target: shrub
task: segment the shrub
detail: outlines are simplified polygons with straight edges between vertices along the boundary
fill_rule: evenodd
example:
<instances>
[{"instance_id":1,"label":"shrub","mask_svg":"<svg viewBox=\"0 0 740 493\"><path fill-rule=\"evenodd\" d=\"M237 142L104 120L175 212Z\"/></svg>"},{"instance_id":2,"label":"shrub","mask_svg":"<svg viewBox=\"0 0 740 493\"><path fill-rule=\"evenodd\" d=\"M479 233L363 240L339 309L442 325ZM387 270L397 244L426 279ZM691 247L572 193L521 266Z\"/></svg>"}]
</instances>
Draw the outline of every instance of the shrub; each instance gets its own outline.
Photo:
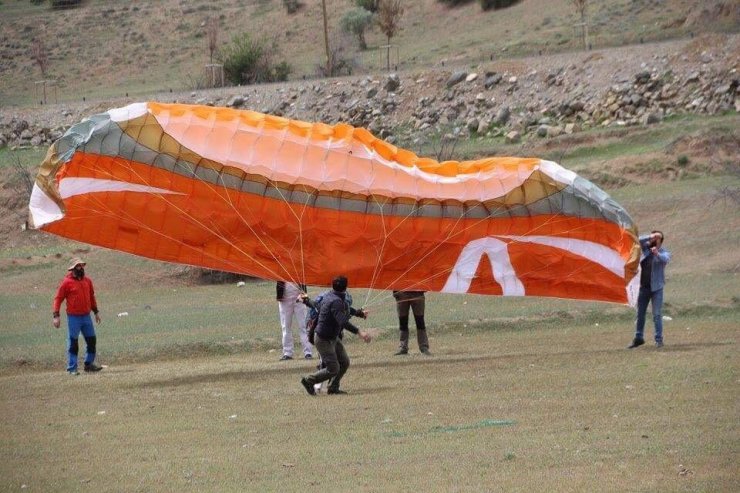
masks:
<instances>
[{"instance_id":1,"label":"shrub","mask_svg":"<svg viewBox=\"0 0 740 493\"><path fill-rule=\"evenodd\" d=\"M377 12L378 6L378 0L356 0L357 7L361 8L370 12L373 13Z\"/></svg>"},{"instance_id":2,"label":"shrub","mask_svg":"<svg viewBox=\"0 0 740 493\"><path fill-rule=\"evenodd\" d=\"M449 6L456 7L456 6L468 3L473 0L438 0L439 2L448 4Z\"/></svg>"},{"instance_id":3,"label":"shrub","mask_svg":"<svg viewBox=\"0 0 740 493\"><path fill-rule=\"evenodd\" d=\"M344 74L351 75L353 70L357 65L356 61L347 54L348 48L351 44L348 33L341 32L335 32L329 42L329 52L331 59L330 67L332 72L327 72L327 67L325 62L317 66L316 74L320 77L331 77Z\"/></svg>"},{"instance_id":4,"label":"shrub","mask_svg":"<svg viewBox=\"0 0 740 493\"><path fill-rule=\"evenodd\" d=\"M274 46L267 47L264 42L251 38L247 32L233 37L231 43L219 51L218 58L223 65L225 76L231 83L237 85L286 80L292 69L284 60L275 66L273 60Z\"/></svg>"},{"instance_id":5,"label":"shrub","mask_svg":"<svg viewBox=\"0 0 740 493\"><path fill-rule=\"evenodd\" d=\"M689 156L684 155L680 155L677 160L677 164L682 167L684 167L688 165L690 161L688 157Z\"/></svg>"},{"instance_id":6,"label":"shrub","mask_svg":"<svg viewBox=\"0 0 740 493\"><path fill-rule=\"evenodd\" d=\"M357 36L360 48L364 50L368 47L365 38L365 31L370 26L373 21L373 14L369 11L362 8L357 8L347 12L342 19L341 22L342 29L346 32L351 33Z\"/></svg>"},{"instance_id":7,"label":"shrub","mask_svg":"<svg viewBox=\"0 0 740 493\"><path fill-rule=\"evenodd\" d=\"M55 9L59 9L72 8L79 6L82 2L82 0L50 0L51 7ZM41 5L47 2L44 0L30 0L30 3L34 5Z\"/></svg>"},{"instance_id":8,"label":"shrub","mask_svg":"<svg viewBox=\"0 0 740 493\"><path fill-rule=\"evenodd\" d=\"M492 9L496 10L506 8L519 2L521 0L479 0L482 10L486 11Z\"/></svg>"},{"instance_id":9,"label":"shrub","mask_svg":"<svg viewBox=\"0 0 740 493\"><path fill-rule=\"evenodd\" d=\"M285 7L288 14L292 14L298 11L301 5L299 1L300 0L283 0L283 4Z\"/></svg>"},{"instance_id":10,"label":"shrub","mask_svg":"<svg viewBox=\"0 0 740 493\"><path fill-rule=\"evenodd\" d=\"M273 71L273 81L287 81L288 77L292 72L292 68L288 62L283 61L274 66Z\"/></svg>"},{"instance_id":11,"label":"shrub","mask_svg":"<svg viewBox=\"0 0 740 493\"><path fill-rule=\"evenodd\" d=\"M51 4L52 8L58 9L73 8L78 6L82 3L81 0L51 0Z\"/></svg>"}]
</instances>

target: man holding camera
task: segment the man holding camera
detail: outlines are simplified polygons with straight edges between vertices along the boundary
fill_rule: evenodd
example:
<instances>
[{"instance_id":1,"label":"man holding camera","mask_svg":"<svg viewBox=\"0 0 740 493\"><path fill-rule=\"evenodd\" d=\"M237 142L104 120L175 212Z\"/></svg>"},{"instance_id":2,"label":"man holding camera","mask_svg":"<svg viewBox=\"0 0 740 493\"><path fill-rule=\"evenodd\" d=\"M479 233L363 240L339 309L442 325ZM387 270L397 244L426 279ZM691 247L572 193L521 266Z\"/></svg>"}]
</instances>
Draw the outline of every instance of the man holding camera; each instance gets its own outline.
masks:
<instances>
[{"instance_id":1,"label":"man holding camera","mask_svg":"<svg viewBox=\"0 0 740 493\"><path fill-rule=\"evenodd\" d=\"M655 230L650 234L639 238L642 253L640 264L640 286L637 304L637 311L636 330L634 338L628 349L636 348L644 344L644 329L648 304L652 302L652 313L655 330L655 344L657 348L663 347L662 307L663 301L663 290L665 282L665 267L669 262L671 258L670 252L663 248L664 236L662 232Z\"/></svg>"}]
</instances>

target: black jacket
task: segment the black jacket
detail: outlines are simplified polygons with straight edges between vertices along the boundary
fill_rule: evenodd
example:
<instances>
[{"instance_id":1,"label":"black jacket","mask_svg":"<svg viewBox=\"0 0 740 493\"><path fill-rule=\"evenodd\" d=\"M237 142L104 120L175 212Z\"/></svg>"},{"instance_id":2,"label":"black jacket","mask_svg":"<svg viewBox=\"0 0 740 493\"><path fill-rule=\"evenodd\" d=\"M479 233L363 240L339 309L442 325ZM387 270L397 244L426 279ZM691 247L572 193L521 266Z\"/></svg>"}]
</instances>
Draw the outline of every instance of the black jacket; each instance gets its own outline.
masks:
<instances>
[{"instance_id":1,"label":"black jacket","mask_svg":"<svg viewBox=\"0 0 740 493\"><path fill-rule=\"evenodd\" d=\"M359 333L359 329L349 322L350 313L345 302L345 292L332 291L325 295L320 305L316 333L321 339L327 340L331 340L341 336L342 329L346 329L355 334Z\"/></svg>"},{"instance_id":2,"label":"black jacket","mask_svg":"<svg viewBox=\"0 0 740 493\"><path fill-rule=\"evenodd\" d=\"M278 300L282 300L284 295L285 287L285 281L278 281L276 285L276 299ZM298 284L299 287L302 292L305 293L307 292L307 286L304 284Z\"/></svg>"}]
</instances>

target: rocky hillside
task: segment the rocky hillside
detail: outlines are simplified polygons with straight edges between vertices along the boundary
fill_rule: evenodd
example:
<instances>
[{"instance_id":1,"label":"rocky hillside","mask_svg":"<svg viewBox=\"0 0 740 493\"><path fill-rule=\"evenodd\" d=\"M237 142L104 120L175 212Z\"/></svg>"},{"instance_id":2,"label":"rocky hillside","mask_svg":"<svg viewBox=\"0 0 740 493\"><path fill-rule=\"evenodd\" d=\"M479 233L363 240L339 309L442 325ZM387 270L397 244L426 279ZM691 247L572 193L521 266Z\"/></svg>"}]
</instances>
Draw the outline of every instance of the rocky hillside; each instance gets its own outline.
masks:
<instances>
[{"instance_id":1,"label":"rocky hillside","mask_svg":"<svg viewBox=\"0 0 740 493\"><path fill-rule=\"evenodd\" d=\"M740 109L740 77L739 70L740 35L709 35L694 39L557 55L491 62L474 71L440 69L394 73L389 75L331 79L182 93L169 93L152 96L157 100L244 108L306 121L343 122L366 128L386 140L415 148L430 137L452 134L465 137L505 137L510 143L525 138L550 138L595 127L646 125L656 124L666 117L681 113L716 114ZM60 136L68 126L91 114L130 103L130 98L92 103L51 105L44 108L0 110L0 147L45 146Z\"/></svg>"},{"instance_id":2,"label":"rocky hillside","mask_svg":"<svg viewBox=\"0 0 740 493\"><path fill-rule=\"evenodd\" d=\"M217 47L225 47L235 35L246 32L269 45L275 61L286 60L293 68L291 79L315 78L325 58L321 1L301 1L302 8L293 15L287 14L282 0L159 0L155 1L85 0L78 8L52 9L48 3L25 0L3 0L0 9L0 106L36 105L43 97L40 80L53 82L48 88L48 101L91 100L110 97L206 87L206 64L211 63L206 30L212 21L218 22ZM454 8L439 0L404 0L404 12L391 42L390 63L394 70L404 71L454 65L481 72L477 65L492 59L572 52L583 48L579 25L581 21L570 0L524 0L507 9L482 12L478 1L461 2ZM736 0L588 0L589 43L593 49L682 38L703 33L724 32L737 33L740 26L740 11ZM330 43L335 54L353 74L374 74L385 69L388 39L375 24L366 33L368 49L360 50L356 37L344 33L340 27L343 16L354 7L354 0L326 0ZM47 66L43 72L33 51L43 46Z\"/></svg>"}]
</instances>

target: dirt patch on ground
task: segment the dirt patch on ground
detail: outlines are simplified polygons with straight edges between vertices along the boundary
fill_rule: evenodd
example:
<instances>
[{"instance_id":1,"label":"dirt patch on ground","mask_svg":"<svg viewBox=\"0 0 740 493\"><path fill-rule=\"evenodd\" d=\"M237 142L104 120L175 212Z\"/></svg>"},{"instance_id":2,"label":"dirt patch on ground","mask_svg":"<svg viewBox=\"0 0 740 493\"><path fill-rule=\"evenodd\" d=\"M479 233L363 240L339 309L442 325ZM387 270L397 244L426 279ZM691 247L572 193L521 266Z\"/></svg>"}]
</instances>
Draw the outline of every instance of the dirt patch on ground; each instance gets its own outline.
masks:
<instances>
[{"instance_id":1,"label":"dirt patch on ground","mask_svg":"<svg viewBox=\"0 0 740 493\"><path fill-rule=\"evenodd\" d=\"M623 155L600 162L598 169L577 170L578 173L605 189L612 189L630 185L685 179L700 176L729 173L735 175L740 175L740 165L737 161L737 157L740 153L740 131L734 130L711 129L698 131L692 134L680 136L659 150L630 155ZM643 128L628 127L612 129L598 133L579 133L545 141L527 149L526 154L539 156L546 155L556 157L560 153L565 156L574 149L604 146L617 143L649 131ZM558 160L567 167L567 158Z\"/></svg>"},{"instance_id":2,"label":"dirt patch on ground","mask_svg":"<svg viewBox=\"0 0 740 493\"><path fill-rule=\"evenodd\" d=\"M730 161L734 162L736 158L740 155L740 130L730 134L699 133L701 134L680 137L673 142L666 148L666 152L671 155L678 156L684 155L700 162L705 162L717 166Z\"/></svg>"},{"instance_id":3,"label":"dirt patch on ground","mask_svg":"<svg viewBox=\"0 0 740 493\"><path fill-rule=\"evenodd\" d=\"M680 137L659 151L642 153L638 155L624 156L607 161L595 175L591 176L585 172L584 176L607 188L613 188L626 185L686 179L702 176L724 174L728 172L740 173L740 165L735 160L740 153L740 138L737 134L718 135L705 132L695 134ZM614 178L610 182L609 177ZM602 182L605 178L607 183Z\"/></svg>"},{"instance_id":4,"label":"dirt patch on ground","mask_svg":"<svg viewBox=\"0 0 740 493\"><path fill-rule=\"evenodd\" d=\"M683 27L694 29L719 24L737 25L740 21L740 11L736 0L720 0L722 1L705 2L693 9L687 16L683 24Z\"/></svg>"}]
</instances>

